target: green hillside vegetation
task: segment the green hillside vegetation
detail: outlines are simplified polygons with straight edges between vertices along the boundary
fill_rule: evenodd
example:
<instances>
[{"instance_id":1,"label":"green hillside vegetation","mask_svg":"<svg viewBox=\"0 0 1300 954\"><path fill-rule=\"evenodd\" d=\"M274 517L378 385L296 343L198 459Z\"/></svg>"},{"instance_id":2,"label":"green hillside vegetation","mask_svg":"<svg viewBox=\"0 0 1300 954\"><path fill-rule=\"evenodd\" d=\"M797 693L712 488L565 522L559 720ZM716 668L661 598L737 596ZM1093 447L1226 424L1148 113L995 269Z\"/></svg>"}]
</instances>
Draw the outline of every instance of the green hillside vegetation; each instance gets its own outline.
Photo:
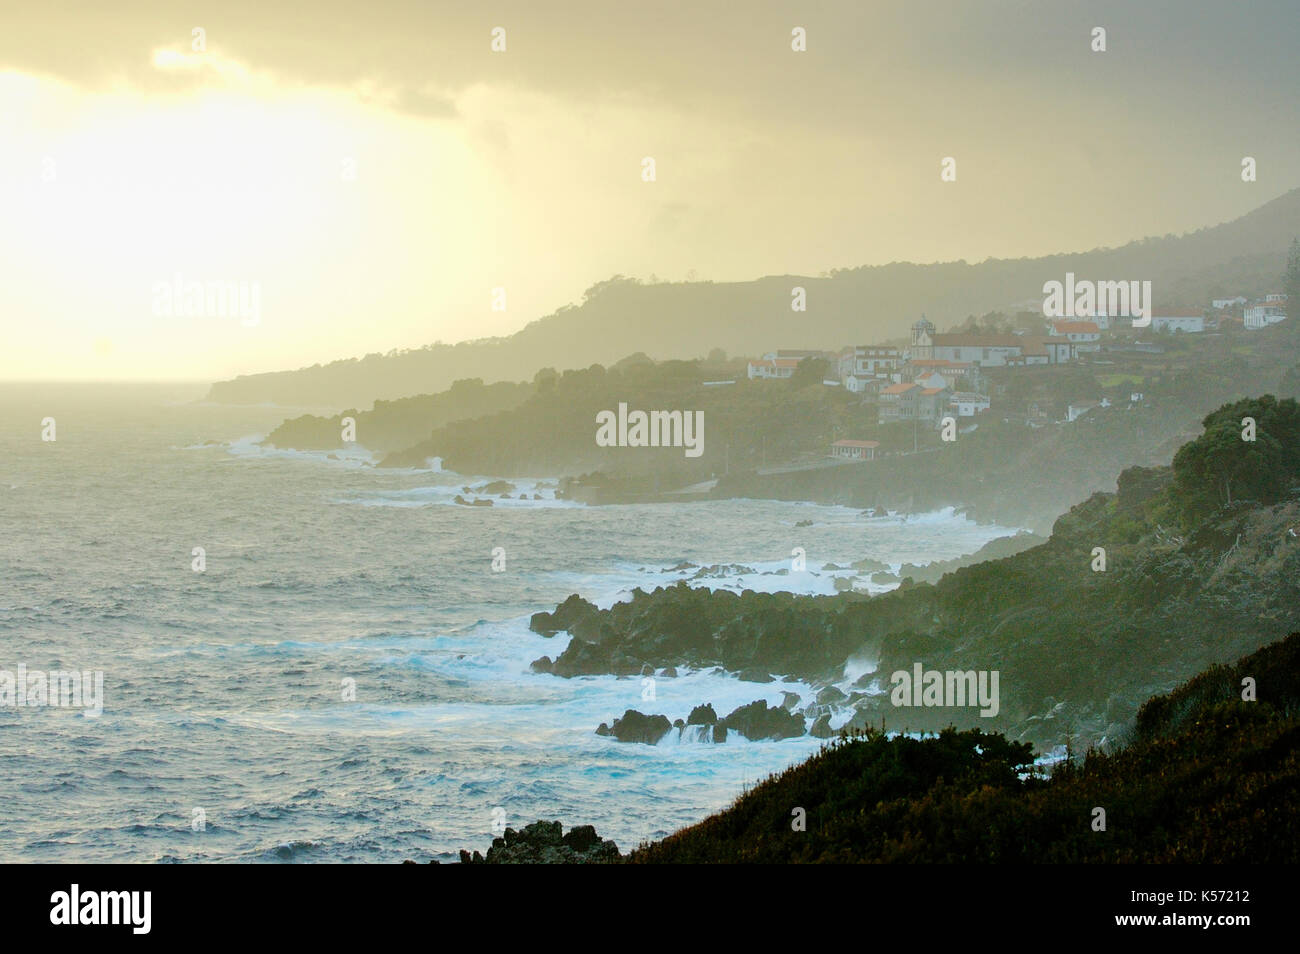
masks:
<instances>
[{"instance_id":1,"label":"green hillside vegetation","mask_svg":"<svg viewBox=\"0 0 1300 954\"><path fill-rule=\"evenodd\" d=\"M970 863L1296 863L1300 856L1300 632L1228 666L1212 668L1169 694L1151 699L1142 709L1132 743L1110 755L1091 750L1083 758L1057 766L1048 780L1031 772L1031 748L980 731L947 729L923 739L867 731L835 740L814 757L760 783L723 812L630 854L631 863L951 862ZM1242 678L1251 676L1259 687L1257 701L1242 701ZM806 831L792 825L796 809L806 812ZM1096 830L1097 808L1104 809L1105 830Z\"/></svg>"},{"instance_id":2,"label":"green hillside vegetation","mask_svg":"<svg viewBox=\"0 0 1300 954\"><path fill-rule=\"evenodd\" d=\"M372 451L385 452L408 447L426 438L433 429L452 421L476 418L514 408L529 398L536 390L531 384L502 382L485 385L481 379L456 380L447 391L388 401L376 401L372 409L365 411L349 409L333 417L305 415L284 422L267 436L265 443L278 447L305 450L331 450L346 447L342 437L342 418L351 416L356 422L356 443Z\"/></svg>"},{"instance_id":3,"label":"green hillside vegetation","mask_svg":"<svg viewBox=\"0 0 1300 954\"><path fill-rule=\"evenodd\" d=\"M536 375L536 393L516 408L483 418L453 422L438 428L422 442L384 458L383 466L421 466L428 457L441 456L445 468L461 473L503 476L576 474L599 469L612 476L633 475L646 479L644 486L667 489L707 479L742 460L760 460L765 441L774 455L825 454L833 434L866 432L868 412L841 389L823 387L819 381L800 388L796 382L752 382L740 377L733 385L706 387L710 369L698 362L674 361L655 363L628 361L607 369L601 366L556 374L548 369ZM631 410L703 411L705 423L703 454L689 458L682 447L598 447L596 415L605 410L616 412L621 401Z\"/></svg>"},{"instance_id":4,"label":"green hillside vegetation","mask_svg":"<svg viewBox=\"0 0 1300 954\"><path fill-rule=\"evenodd\" d=\"M1203 434L1179 451L1172 466L1125 470L1114 493L1097 493L1059 518L1047 543L1002 559L958 569L934 584L904 582L897 590L875 597L853 592L830 597L711 592L680 585L635 592L630 600L601 611L573 596L556 612L574 638L547 668L563 677L597 673L634 674L646 668L712 666L837 682L848 658L877 660L876 674L860 678L853 725L934 731L947 725L1003 731L1012 739L1042 746L1117 742L1142 701L1206 668L1260 648L1277 632L1300 629L1300 498L1300 462L1269 448L1292 440L1297 403L1268 396L1230 404L1205 417ZM890 674L918 663L936 670L998 670L1001 675L1001 711L989 719L973 708L893 708L888 696L867 693L873 681L887 689ZM1237 479L1246 460L1252 498L1212 505L1226 480ZM1258 441L1240 441L1240 419L1246 415L1258 421ZM1223 444L1223 432L1236 425L1240 447Z\"/></svg>"},{"instance_id":5,"label":"green hillside vegetation","mask_svg":"<svg viewBox=\"0 0 1300 954\"><path fill-rule=\"evenodd\" d=\"M445 393L377 403L375 409L331 417L304 416L285 422L266 439L275 446L317 450L342 449L341 417L355 417L357 444L383 455L386 466L420 467L439 456L445 468L469 475L570 477L562 492L590 503L639 501L718 477L717 487L697 489L714 497L775 498L914 512L953 506L978 519L1047 532L1058 515L1096 491L1114 488L1114 475L1128 466L1166 464L1205 413L1256 388L1300 396L1300 336L1284 325L1257 332L1175 337L1162 341L1163 353L1119 354L1093 364L988 370L995 406L973 421L963 419L959 440L945 444L934 427L910 422L878 425L875 406L840 388L823 386L819 362L805 361L790 381L748 381L741 365L721 359L657 362L637 353L614 364L561 373L546 368L527 383L485 385L477 379L458 381ZM621 401L632 409L704 411L705 438L701 457L687 457L680 448L599 448L595 442L595 413L616 408ZM843 438L878 441L877 461L826 467L830 442ZM1061 421L1071 403L1106 398L1112 403L1072 423L1025 427L1027 409L1034 407L1050 422ZM1133 390L1143 398L1129 407Z\"/></svg>"}]
</instances>

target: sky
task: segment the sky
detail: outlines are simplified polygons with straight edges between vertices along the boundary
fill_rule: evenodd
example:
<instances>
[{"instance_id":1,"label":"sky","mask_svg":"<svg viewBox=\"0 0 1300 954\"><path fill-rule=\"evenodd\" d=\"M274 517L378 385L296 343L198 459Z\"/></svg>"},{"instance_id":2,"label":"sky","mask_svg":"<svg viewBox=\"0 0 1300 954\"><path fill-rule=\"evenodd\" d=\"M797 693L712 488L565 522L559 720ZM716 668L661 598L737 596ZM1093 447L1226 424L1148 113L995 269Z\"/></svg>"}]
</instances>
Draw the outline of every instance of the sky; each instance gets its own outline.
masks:
<instances>
[{"instance_id":1,"label":"sky","mask_svg":"<svg viewBox=\"0 0 1300 954\"><path fill-rule=\"evenodd\" d=\"M1295 0L1095 2L1065 0L726 2L313 2L146 0L5 5L0 30L0 379L216 379L404 348L512 333L615 274L674 281L730 281L901 261L985 260L1110 246L1229 221L1300 185L1300 6ZM1242 157L1256 158L1257 181L1241 181ZM956 180L940 179L944 158L955 158ZM1095 51L1094 28L1105 28L1106 51Z\"/></svg>"}]
</instances>

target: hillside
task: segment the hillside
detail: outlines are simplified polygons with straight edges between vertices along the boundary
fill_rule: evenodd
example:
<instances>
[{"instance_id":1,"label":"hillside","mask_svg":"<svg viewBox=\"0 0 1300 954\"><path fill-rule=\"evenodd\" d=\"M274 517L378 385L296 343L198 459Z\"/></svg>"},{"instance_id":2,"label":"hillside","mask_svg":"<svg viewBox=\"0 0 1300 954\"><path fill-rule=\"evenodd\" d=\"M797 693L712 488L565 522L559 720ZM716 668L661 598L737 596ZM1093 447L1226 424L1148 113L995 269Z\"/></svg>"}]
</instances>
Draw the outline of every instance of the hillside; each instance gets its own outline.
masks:
<instances>
[{"instance_id":1,"label":"hillside","mask_svg":"<svg viewBox=\"0 0 1300 954\"><path fill-rule=\"evenodd\" d=\"M776 387L742 378L728 387L706 387L707 371L697 362L644 363L628 360L608 369L598 366L540 378L535 393L517 407L477 419L452 422L426 432L424 441L384 456L382 466L421 467L429 457L442 457L444 467L463 474L570 476L598 469L643 480L645 489L669 489L704 480L751 459L758 460L766 439L775 454L823 453L835 430L862 427L865 415L846 392L817 385L799 389L779 381ZM702 415L707 426L689 455L683 445L649 447L597 446L597 413L616 410L622 403L631 411L659 409Z\"/></svg>"},{"instance_id":2,"label":"hillside","mask_svg":"<svg viewBox=\"0 0 1300 954\"><path fill-rule=\"evenodd\" d=\"M1072 271L1081 277L1151 280L1158 307L1199 309L1211 296L1274 290L1285 263L1285 249L1300 230L1300 189L1295 189L1236 220L1180 236L1141 239L1118 248L1020 259L926 264L898 263L839 270L825 277L771 276L747 282L644 283L619 277L592 286L578 305L565 307L510 336L337 361L308 368L245 375L212 385L209 401L346 407L440 390L456 379L476 377L485 381L528 380L543 366L561 370L609 363L638 350L656 359L696 358L715 348L750 357L778 347L828 348L898 337L922 311L941 327L1027 299L1041 298L1043 283ZM805 314L790 313L791 287L805 287L809 306Z\"/></svg>"},{"instance_id":3,"label":"hillside","mask_svg":"<svg viewBox=\"0 0 1300 954\"><path fill-rule=\"evenodd\" d=\"M801 711L808 720L834 711L855 726L934 731L947 725L997 731L1044 748L1062 744L1114 744L1143 701L1206 668L1255 650L1281 632L1300 627L1300 426L1300 405L1268 396L1227 405L1205 418L1202 436L1180 448L1171 467L1129 469L1120 475L1117 493L1094 495L1058 520L1047 543L1005 558L959 569L933 584L907 582L885 595L796 596L788 594L710 592L680 584L644 592L602 611L573 595L552 614L537 614L532 627L539 632L568 631L573 638L555 658L543 657L534 667L562 677L716 666L762 681L771 673L838 687L826 707L812 704ZM973 707L896 706L890 694L892 673L911 672L918 662L927 670L1000 672L1000 704L990 717ZM1260 430L1256 442L1241 441L1240 420L1254 416ZM850 684L844 672L851 659L870 671Z\"/></svg>"},{"instance_id":4,"label":"hillside","mask_svg":"<svg viewBox=\"0 0 1300 954\"><path fill-rule=\"evenodd\" d=\"M503 382L486 385L479 379L456 380L448 390L434 394L426 394L390 401L379 400L367 411L348 409L331 418L307 415L287 420L269 434L263 443L277 447L304 450L336 450L346 446L342 438L342 418L351 416L355 422L355 443L372 451L386 452L400 450L426 439L432 429L457 421L491 415L517 407L531 396L535 389L531 384Z\"/></svg>"},{"instance_id":5,"label":"hillside","mask_svg":"<svg viewBox=\"0 0 1300 954\"><path fill-rule=\"evenodd\" d=\"M1210 670L1168 695L1148 701L1132 744L1113 754L1091 752L1077 763L1058 766L1048 780L1024 775L1033 754L997 735L949 730L930 738L887 737L875 731L833 742L813 758L759 784L725 811L630 854L630 863L946 862L1019 863L1296 863L1300 849L1300 632L1226 667ZM1242 701L1241 674L1253 674L1261 688L1256 701ZM794 830L793 809L806 812L806 830ZM1095 828L1098 807L1104 810L1105 830ZM1182 714L1175 727L1164 715L1173 709Z\"/></svg>"},{"instance_id":6,"label":"hillside","mask_svg":"<svg viewBox=\"0 0 1300 954\"><path fill-rule=\"evenodd\" d=\"M1290 327L1276 326L1265 330L1169 339L1153 354L1114 352L1088 364L988 370L994 405L950 444L932 426L878 422L876 407L839 387L825 387L815 373L784 381L749 381L733 361L652 361L644 355L632 355L607 368L539 372L532 382L484 384L478 379L457 381L447 392L377 403L372 411L350 411L331 418L308 415L283 422L265 441L278 447L318 450L368 449L388 467L423 467L436 456L446 469L465 474L562 477L562 495L594 504L683 499L674 492L692 486L692 496L790 499L910 512L956 507L976 519L1048 532L1058 515L1096 491L1113 489L1116 474L1128 466L1166 464L1208 411L1253 392L1300 396L1300 344ZM635 409L656 408L700 412L707 427L697 455L668 448L601 447L596 443L596 414L622 405ZM836 464L826 457L830 442L842 438L878 441L877 459L865 464ZM1075 422L1064 422L1069 404L1085 398L1110 402ZM1052 412L1053 422L1027 428L1023 410L1030 405ZM340 417L356 418L355 445L344 445ZM1130 403L1132 390L1141 389L1141 401Z\"/></svg>"}]
</instances>

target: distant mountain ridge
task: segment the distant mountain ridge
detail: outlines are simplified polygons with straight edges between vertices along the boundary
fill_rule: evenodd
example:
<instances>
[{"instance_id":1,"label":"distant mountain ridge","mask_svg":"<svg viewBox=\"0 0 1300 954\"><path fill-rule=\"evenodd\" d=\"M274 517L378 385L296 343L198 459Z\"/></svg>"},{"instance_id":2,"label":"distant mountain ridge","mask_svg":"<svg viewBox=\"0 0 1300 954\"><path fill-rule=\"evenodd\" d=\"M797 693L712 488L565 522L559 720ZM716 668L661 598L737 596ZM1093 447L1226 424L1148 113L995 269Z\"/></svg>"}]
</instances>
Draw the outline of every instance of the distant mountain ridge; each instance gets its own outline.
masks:
<instances>
[{"instance_id":1,"label":"distant mountain ridge","mask_svg":"<svg viewBox=\"0 0 1300 954\"><path fill-rule=\"evenodd\" d=\"M992 259L972 265L963 261L931 264L895 263L834 271L829 277L770 276L747 282L644 283L619 277L591 286L580 305L566 306L508 336L342 360L308 368L246 375L213 384L207 399L224 403L271 403L346 408L441 390L458 378L479 377L485 382L530 380L539 368L571 369L611 363L638 350L657 360L700 357L716 347L734 354L755 355L778 347L830 348L899 336L923 312L940 327L1040 296L1043 283L1072 271L1081 278L1151 280L1156 310L1202 308L1211 297L1278 289L1288 245L1300 232L1300 191L1298 187L1238 219L1182 235L1138 240L1118 248L1010 260ZM806 288L807 312L791 312L792 287Z\"/></svg>"}]
</instances>

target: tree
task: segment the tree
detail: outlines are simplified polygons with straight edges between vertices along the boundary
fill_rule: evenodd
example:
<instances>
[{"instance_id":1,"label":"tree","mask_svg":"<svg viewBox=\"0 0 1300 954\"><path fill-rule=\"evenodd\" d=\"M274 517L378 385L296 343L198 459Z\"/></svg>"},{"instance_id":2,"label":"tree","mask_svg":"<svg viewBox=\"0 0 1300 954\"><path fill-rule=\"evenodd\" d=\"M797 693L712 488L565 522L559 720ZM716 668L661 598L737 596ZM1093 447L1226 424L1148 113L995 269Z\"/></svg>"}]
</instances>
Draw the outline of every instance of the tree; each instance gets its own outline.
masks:
<instances>
[{"instance_id":1,"label":"tree","mask_svg":"<svg viewBox=\"0 0 1300 954\"><path fill-rule=\"evenodd\" d=\"M830 365L825 358L809 357L801 360L791 377L790 381L792 388L798 389L814 384L821 384L828 376Z\"/></svg>"},{"instance_id":2,"label":"tree","mask_svg":"<svg viewBox=\"0 0 1300 954\"><path fill-rule=\"evenodd\" d=\"M1272 394L1258 398L1244 399L1225 406L1207 416L1203 422L1205 429L1201 436L1180 448L1173 460L1175 492L1185 523L1190 526L1219 507L1246 498L1267 505L1281 500L1294 485L1300 484L1300 404L1291 399L1277 400ZM1255 421L1255 440L1243 440L1243 419L1248 417Z\"/></svg>"},{"instance_id":3,"label":"tree","mask_svg":"<svg viewBox=\"0 0 1300 954\"><path fill-rule=\"evenodd\" d=\"M536 386L539 392L545 393L554 390L555 384L559 376L556 370L552 367L546 367L541 369L534 375L533 382Z\"/></svg>"}]
</instances>

